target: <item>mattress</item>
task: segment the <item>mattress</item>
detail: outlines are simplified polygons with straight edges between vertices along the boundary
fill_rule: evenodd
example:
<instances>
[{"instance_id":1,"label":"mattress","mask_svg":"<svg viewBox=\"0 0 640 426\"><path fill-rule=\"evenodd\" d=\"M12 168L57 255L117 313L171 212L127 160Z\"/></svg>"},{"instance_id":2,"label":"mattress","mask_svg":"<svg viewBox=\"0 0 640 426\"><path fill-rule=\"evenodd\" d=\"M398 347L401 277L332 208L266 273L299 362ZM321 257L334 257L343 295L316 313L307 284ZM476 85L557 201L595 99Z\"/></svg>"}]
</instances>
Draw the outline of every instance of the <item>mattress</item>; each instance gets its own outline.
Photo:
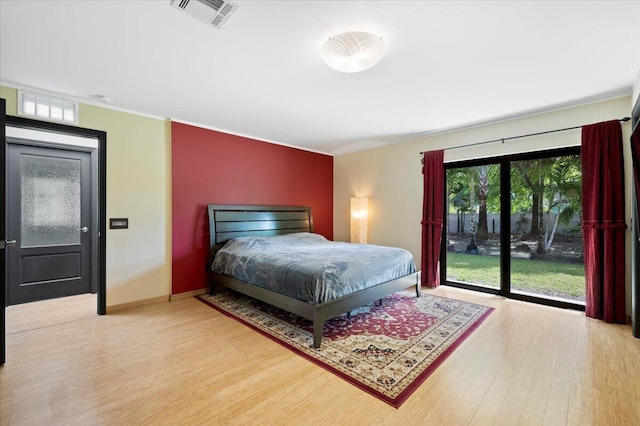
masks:
<instances>
[{"instance_id":1,"label":"mattress","mask_svg":"<svg viewBox=\"0 0 640 426\"><path fill-rule=\"evenodd\" d=\"M340 298L344 296L415 272L415 263L410 252L400 248L373 245L333 242L320 235L311 233L295 233L285 235L266 237L241 237L230 240L217 252L211 267L212 271L312 304L319 304Z\"/></svg>"}]
</instances>

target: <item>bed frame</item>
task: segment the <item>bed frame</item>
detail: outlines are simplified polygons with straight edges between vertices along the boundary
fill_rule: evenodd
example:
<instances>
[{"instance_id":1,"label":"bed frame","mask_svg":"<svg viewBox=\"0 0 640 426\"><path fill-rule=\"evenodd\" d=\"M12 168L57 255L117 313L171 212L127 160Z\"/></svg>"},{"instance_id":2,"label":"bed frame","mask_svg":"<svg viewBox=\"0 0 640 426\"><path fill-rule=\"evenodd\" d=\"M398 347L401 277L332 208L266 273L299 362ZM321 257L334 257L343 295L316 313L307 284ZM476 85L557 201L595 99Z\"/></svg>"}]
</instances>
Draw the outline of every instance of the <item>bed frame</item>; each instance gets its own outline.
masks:
<instances>
[{"instance_id":1,"label":"bed frame","mask_svg":"<svg viewBox=\"0 0 640 426\"><path fill-rule=\"evenodd\" d=\"M313 348L320 348L324 321L384 298L388 295L415 285L417 298L422 295L417 272L409 275L376 285L328 302L317 304L307 303L209 270L210 278L210 294L214 296L216 284L223 286L300 316L313 322ZM227 241L235 237L248 236L269 236L300 232L312 232L313 222L310 207L272 206L208 205L210 237L211 260Z\"/></svg>"}]
</instances>

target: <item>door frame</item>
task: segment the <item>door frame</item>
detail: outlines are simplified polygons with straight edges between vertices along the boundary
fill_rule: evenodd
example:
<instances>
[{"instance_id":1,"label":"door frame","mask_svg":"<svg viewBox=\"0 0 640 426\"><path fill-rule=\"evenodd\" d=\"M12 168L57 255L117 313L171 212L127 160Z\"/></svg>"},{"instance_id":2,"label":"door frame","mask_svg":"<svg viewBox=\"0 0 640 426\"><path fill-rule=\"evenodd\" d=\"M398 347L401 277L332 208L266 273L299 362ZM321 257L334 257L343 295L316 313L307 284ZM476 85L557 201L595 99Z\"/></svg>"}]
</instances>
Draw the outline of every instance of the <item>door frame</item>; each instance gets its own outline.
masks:
<instances>
[{"instance_id":1,"label":"door frame","mask_svg":"<svg viewBox=\"0 0 640 426\"><path fill-rule=\"evenodd\" d=\"M450 162L444 164L445 172L452 169L477 166L487 164L500 164L501 200L500 220L501 224L500 234L500 283L499 288L490 288L446 279L446 255L447 227L443 226L440 256L440 282L450 286L499 295L507 298L556 307L584 311L586 305L569 301L546 298L534 295L511 292L511 255L510 251L511 217L510 189L511 181L510 166L512 162L539 158L569 155L579 155L581 151L581 146L571 146L523 153L503 155L479 159ZM446 199L447 195L445 189L443 196L445 200L443 211L443 217L448 218Z\"/></svg>"},{"instance_id":2,"label":"door frame","mask_svg":"<svg viewBox=\"0 0 640 426\"><path fill-rule=\"evenodd\" d=\"M98 191L96 208L98 220L97 244L93 243L93 247L97 247L97 262L95 262L96 271L91 271L95 278L97 298L97 315L106 315L106 191L106 132L102 131L55 123L14 116L6 116L6 122L1 131L5 132L5 126L9 126L85 137L94 138L98 140L97 159L97 165L92 158L92 167L97 166L97 182L96 186ZM2 189L2 219L4 224L6 219L5 212L6 207L5 202L6 193ZM5 158L7 147L6 137L2 137L2 158ZM2 291L3 309L6 305L6 284ZM3 273L6 277L6 267ZM5 334L3 329L3 340Z\"/></svg>"},{"instance_id":3,"label":"door frame","mask_svg":"<svg viewBox=\"0 0 640 426\"><path fill-rule=\"evenodd\" d=\"M6 130L5 126L6 116L6 100L0 97L0 168L4 184L0 185L0 239L6 239L6 225L5 221L6 203L5 197L6 191L6 139L5 134ZM0 293L0 358L0 365L4 364L6 360L6 302L6 284L7 280L5 264L6 252L6 248L0 252L0 277L3 283Z\"/></svg>"},{"instance_id":4,"label":"door frame","mask_svg":"<svg viewBox=\"0 0 640 426\"><path fill-rule=\"evenodd\" d=\"M632 333L636 338L640 338L640 243L640 225L638 221L640 220L640 199L636 199L635 182L632 177L632 185L631 189L632 195L632 227L631 234L632 242L631 253L632 251L631 262L631 317ZM636 100L632 112L632 120L631 135L640 128L640 95ZM632 163L632 175L634 172L633 168L640 166Z\"/></svg>"}]
</instances>

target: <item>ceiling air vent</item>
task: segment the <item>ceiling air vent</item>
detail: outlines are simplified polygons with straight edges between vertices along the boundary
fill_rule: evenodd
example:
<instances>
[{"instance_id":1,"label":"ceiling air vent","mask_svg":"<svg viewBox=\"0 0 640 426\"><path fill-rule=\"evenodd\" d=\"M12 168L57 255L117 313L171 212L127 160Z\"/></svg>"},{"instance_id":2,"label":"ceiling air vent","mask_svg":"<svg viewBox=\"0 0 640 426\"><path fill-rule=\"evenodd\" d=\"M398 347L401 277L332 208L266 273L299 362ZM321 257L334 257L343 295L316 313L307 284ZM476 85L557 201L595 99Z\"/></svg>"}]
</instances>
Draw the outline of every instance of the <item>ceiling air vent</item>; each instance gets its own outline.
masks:
<instances>
[{"instance_id":1,"label":"ceiling air vent","mask_svg":"<svg viewBox=\"0 0 640 426\"><path fill-rule=\"evenodd\" d=\"M171 0L171 6L183 11L196 18L216 28L220 28L239 7L236 3L230 1L220 0Z\"/></svg>"}]
</instances>

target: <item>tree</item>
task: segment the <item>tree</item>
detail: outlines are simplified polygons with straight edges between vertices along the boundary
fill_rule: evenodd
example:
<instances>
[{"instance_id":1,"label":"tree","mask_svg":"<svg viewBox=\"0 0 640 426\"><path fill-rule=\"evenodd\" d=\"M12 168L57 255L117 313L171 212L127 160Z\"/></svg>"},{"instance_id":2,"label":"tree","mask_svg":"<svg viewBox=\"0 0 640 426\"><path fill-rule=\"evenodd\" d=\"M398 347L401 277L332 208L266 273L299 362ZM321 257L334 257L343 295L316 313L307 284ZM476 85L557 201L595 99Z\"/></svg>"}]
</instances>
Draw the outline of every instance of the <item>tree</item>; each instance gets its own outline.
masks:
<instances>
[{"instance_id":1,"label":"tree","mask_svg":"<svg viewBox=\"0 0 640 426\"><path fill-rule=\"evenodd\" d=\"M513 181L517 179L523 187L525 192L522 195L527 198L531 196L531 205L530 210L532 215L531 226L529 232L529 236L538 236L542 234L543 197L544 187L544 177L551 163L548 159L536 159L532 160L523 160L512 163L515 170L519 173L512 173L512 187Z\"/></svg>"},{"instance_id":2,"label":"tree","mask_svg":"<svg viewBox=\"0 0 640 426\"><path fill-rule=\"evenodd\" d=\"M478 186L478 197L479 207L478 224L476 232L476 239L479 241L484 241L488 239L487 198L489 190L489 173L491 166L485 165L477 166Z\"/></svg>"},{"instance_id":3,"label":"tree","mask_svg":"<svg viewBox=\"0 0 640 426\"><path fill-rule=\"evenodd\" d=\"M475 170L477 177L478 218L475 236L478 241L483 241L487 240L489 235L488 220L488 213L493 212L500 211L500 166L495 164L490 164L486 165L477 166Z\"/></svg>"},{"instance_id":4,"label":"tree","mask_svg":"<svg viewBox=\"0 0 640 426\"><path fill-rule=\"evenodd\" d=\"M452 169L447 172L447 180L448 202L447 211L451 212L453 207L458 215L459 223L458 232L465 232L464 226L466 213L473 213L478 212L478 219L472 218L474 237L480 241L488 239L488 218L489 204L493 209L499 211L500 201L500 191L499 166L493 165L483 165L481 166Z\"/></svg>"},{"instance_id":5,"label":"tree","mask_svg":"<svg viewBox=\"0 0 640 426\"><path fill-rule=\"evenodd\" d=\"M453 169L448 171L446 176L447 182L447 190L448 194L447 199L448 204L447 208L447 212L451 212L452 206L458 217L458 233L464 232L465 214L470 208L469 174L467 169Z\"/></svg>"},{"instance_id":6,"label":"tree","mask_svg":"<svg viewBox=\"0 0 640 426\"><path fill-rule=\"evenodd\" d=\"M575 215L581 216L581 165L579 156L566 156L553 159L544 179L545 185L543 194L545 211L544 215L545 219L544 233L540 236L537 252L546 255L551 247L559 223L568 224Z\"/></svg>"}]
</instances>

